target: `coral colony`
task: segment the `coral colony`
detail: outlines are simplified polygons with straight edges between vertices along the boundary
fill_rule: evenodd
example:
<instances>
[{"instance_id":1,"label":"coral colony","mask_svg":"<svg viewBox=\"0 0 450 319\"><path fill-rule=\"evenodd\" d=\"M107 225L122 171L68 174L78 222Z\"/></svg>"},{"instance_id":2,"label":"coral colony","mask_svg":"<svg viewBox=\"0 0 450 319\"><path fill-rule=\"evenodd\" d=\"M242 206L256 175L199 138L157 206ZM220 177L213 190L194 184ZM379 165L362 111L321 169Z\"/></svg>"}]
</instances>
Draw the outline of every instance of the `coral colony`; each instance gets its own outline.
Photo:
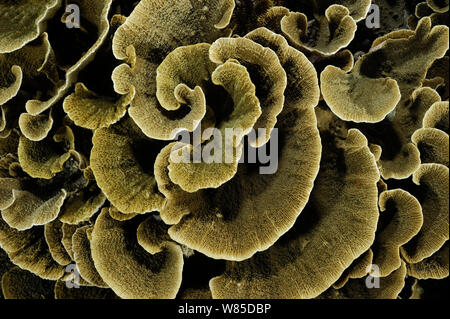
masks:
<instances>
[{"instance_id":1,"label":"coral colony","mask_svg":"<svg viewBox=\"0 0 450 319\"><path fill-rule=\"evenodd\" d=\"M438 290L448 295L449 255L449 62L448 1L334 0L49 0L19 1L0 0L0 257L1 295L5 298L184 298L280 298L434 298Z\"/></svg>"}]
</instances>

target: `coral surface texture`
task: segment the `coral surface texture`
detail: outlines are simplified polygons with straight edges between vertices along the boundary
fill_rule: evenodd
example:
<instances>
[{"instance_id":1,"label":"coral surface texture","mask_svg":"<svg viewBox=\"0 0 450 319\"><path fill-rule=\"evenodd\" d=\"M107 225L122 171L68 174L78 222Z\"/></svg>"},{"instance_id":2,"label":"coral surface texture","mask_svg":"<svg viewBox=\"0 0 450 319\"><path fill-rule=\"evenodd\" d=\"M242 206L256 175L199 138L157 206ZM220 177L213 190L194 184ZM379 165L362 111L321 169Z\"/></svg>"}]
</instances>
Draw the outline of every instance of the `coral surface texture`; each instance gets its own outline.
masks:
<instances>
[{"instance_id":1,"label":"coral surface texture","mask_svg":"<svg viewBox=\"0 0 450 319\"><path fill-rule=\"evenodd\" d=\"M449 296L449 0L0 0L0 299L437 299Z\"/></svg>"}]
</instances>

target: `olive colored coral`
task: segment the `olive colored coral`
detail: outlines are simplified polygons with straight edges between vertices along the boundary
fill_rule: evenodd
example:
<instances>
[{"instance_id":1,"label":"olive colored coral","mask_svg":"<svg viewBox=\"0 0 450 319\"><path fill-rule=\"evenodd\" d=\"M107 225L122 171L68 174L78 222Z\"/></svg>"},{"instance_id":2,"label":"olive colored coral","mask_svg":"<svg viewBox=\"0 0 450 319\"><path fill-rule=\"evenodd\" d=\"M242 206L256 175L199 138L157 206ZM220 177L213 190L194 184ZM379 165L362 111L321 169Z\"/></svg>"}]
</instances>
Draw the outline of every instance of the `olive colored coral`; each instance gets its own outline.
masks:
<instances>
[{"instance_id":1,"label":"olive colored coral","mask_svg":"<svg viewBox=\"0 0 450 319\"><path fill-rule=\"evenodd\" d=\"M15 1L13 2L5 0L0 1L0 10L1 14L0 19L1 23L0 28L1 32L0 53L6 53L14 51L22 47L39 36L42 31L45 20L49 19L61 5L61 0L45 0L23 1Z\"/></svg>"},{"instance_id":2,"label":"olive colored coral","mask_svg":"<svg viewBox=\"0 0 450 319\"><path fill-rule=\"evenodd\" d=\"M92 231L90 244L93 262L101 277L113 290L117 295L123 298L174 298L180 285L183 262L181 247L165 238L163 230L151 216L141 221L134 219L124 222L120 222L111 218L107 209L103 209Z\"/></svg>"},{"instance_id":3,"label":"olive colored coral","mask_svg":"<svg viewBox=\"0 0 450 319\"><path fill-rule=\"evenodd\" d=\"M28 0L0 1L0 296L9 299L166 299L257 298L377 299L424 298L450 293L446 284L449 274L449 158L448 1L328 0Z\"/></svg>"},{"instance_id":4,"label":"olive colored coral","mask_svg":"<svg viewBox=\"0 0 450 319\"><path fill-rule=\"evenodd\" d=\"M378 217L376 184L379 177L374 157L370 152L365 138L358 130L352 130L343 142L324 131L323 136L325 143L321 169L309 202L297 221L296 225L272 247L240 263L230 263L224 274L211 280L210 284L214 298L243 298L249 296L256 298L309 298L316 297L334 283L351 263L368 249L373 241Z\"/></svg>"},{"instance_id":5,"label":"olive colored coral","mask_svg":"<svg viewBox=\"0 0 450 319\"><path fill-rule=\"evenodd\" d=\"M313 181L316 176L320 159L321 149L318 130L315 125L315 117L313 109L318 100L318 91L317 76L312 66L302 53L288 46L286 40L266 29L259 29L246 37L265 46L269 56L274 56L270 48L274 49L287 75L287 84L283 110L277 118L277 134L282 141L278 157L278 169L274 174L260 175L251 164L239 164L237 173L230 181L215 189L206 189L192 193L184 192L171 178L168 163L172 145L167 146L158 156L154 167L159 189L167 198L167 202L161 211L161 216L167 223L176 223L169 230L169 234L173 239L214 258L221 258L235 260L242 260L252 256L255 252L266 249L290 228L306 203L312 188Z\"/></svg>"}]
</instances>

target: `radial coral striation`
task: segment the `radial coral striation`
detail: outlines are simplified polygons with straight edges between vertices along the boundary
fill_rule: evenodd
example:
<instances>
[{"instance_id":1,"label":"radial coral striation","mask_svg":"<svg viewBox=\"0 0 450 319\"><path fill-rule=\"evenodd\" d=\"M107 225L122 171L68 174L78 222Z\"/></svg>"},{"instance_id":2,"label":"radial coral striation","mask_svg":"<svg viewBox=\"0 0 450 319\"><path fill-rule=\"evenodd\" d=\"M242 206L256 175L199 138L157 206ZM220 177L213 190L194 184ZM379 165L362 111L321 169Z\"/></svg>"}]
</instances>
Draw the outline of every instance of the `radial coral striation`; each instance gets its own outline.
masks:
<instances>
[{"instance_id":1,"label":"radial coral striation","mask_svg":"<svg viewBox=\"0 0 450 319\"><path fill-rule=\"evenodd\" d=\"M260 0L139 0L73 0L70 5L60 0L0 1L0 257L1 297L15 299L54 298L58 299L169 298L196 299L219 298L424 298L432 293L427 280L448 278L449 202L448 26L448 1ZM370 28L377 16L377 7L381 9L380 28ZM379 284L380 289L369 289L368 282Z\"/></svg>"}]
</instances>

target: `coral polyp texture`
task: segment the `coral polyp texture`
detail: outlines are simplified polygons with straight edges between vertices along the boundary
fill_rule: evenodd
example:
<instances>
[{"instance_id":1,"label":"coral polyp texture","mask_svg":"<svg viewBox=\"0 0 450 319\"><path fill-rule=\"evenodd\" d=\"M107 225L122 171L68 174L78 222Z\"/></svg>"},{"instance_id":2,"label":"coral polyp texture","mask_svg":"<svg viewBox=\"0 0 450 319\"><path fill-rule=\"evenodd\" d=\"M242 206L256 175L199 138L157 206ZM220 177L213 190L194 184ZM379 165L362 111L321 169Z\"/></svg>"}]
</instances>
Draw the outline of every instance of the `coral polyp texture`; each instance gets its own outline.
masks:
<instances>
[{"instance_id":1,"label":"coral polyp texture","mask_svg":"<svg viewBox=\"0 0 450 319\"><path fill-rule=\"evenodd\" d=\"M224 298L293 299L430 298L449 295L449 61L448 1L272 0L45 0L21 1L0 0L0 259L1 297L6 298L92 299L107 298L162 299Z\"/></svg>"}]
</instances>

